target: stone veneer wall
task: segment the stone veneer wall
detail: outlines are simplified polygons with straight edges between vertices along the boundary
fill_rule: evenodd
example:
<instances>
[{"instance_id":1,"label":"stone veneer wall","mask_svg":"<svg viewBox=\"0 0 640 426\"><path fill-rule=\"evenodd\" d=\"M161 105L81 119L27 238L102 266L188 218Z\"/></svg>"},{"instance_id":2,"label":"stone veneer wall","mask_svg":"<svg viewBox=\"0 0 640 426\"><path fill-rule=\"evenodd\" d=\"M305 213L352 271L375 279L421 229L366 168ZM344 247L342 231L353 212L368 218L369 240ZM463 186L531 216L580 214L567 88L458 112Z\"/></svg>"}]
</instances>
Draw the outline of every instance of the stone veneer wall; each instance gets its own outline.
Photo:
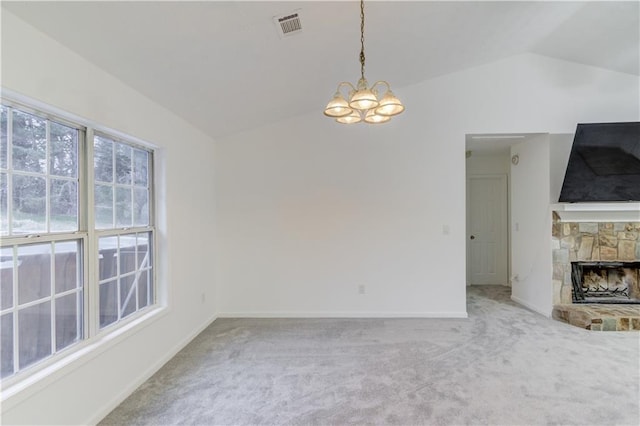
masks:
<instances>
[{"instance_id":1,"label":"stone veneer wall","mask_svg":"<svg viewBox=\"0 0 640 426\"><path fill-rule=\"evenodd\" d=\"M640 261L640 222L561 222L559 216L554 212L552 231L553 257L553 305L572 303L571 261Z\"/></svg>"}]
</instances>

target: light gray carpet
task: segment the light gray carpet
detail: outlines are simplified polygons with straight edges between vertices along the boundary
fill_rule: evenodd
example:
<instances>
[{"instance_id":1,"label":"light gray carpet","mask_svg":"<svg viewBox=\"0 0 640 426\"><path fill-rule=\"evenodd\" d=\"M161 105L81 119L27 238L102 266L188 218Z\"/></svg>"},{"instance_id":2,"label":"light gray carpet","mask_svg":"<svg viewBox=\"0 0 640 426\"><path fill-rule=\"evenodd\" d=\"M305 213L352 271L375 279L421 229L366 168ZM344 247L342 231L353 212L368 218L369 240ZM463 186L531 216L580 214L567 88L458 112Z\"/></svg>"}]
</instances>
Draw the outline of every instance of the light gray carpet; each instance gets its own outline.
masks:
<instances>
[{"instance_id":1,"label":"light gray carpet","mask_svg":"<svg viewBox=\"0 0 640 426\"><path fill-rule=\"evenodd\" d=\"M510 288L490 286L472 288L468 294L469 319L218 319L103 420L102 425L166 424L219 425L263 425L286 424L348 425L359 424L434 425L490 424L495 425L608 425L640 425L640 334L633 332L592 332L545 318L509 301Z\"/></svg>"}]
</instances>

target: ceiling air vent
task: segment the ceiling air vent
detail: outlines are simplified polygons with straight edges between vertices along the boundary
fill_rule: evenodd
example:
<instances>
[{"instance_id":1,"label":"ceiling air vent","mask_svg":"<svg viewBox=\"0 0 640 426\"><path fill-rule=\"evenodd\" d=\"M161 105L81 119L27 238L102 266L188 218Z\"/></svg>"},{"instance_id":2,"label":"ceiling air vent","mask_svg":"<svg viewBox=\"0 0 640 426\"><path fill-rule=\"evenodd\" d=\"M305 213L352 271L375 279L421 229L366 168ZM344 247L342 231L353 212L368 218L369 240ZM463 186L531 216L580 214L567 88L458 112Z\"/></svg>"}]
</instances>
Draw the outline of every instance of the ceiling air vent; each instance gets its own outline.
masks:
<instances>
[{"instance_id":1,"label":"ceiling air vent","mask_svg":"<svg viewBox=\"0 0 640 426\"><path fill-rule=\"evenodd\" d=\"M285 15L279 16L275 16L273 19L276 25L279 36L282 37L290 36L298 34L302 32L300 9L292 12Z\"/></svg>"}]
</instances>

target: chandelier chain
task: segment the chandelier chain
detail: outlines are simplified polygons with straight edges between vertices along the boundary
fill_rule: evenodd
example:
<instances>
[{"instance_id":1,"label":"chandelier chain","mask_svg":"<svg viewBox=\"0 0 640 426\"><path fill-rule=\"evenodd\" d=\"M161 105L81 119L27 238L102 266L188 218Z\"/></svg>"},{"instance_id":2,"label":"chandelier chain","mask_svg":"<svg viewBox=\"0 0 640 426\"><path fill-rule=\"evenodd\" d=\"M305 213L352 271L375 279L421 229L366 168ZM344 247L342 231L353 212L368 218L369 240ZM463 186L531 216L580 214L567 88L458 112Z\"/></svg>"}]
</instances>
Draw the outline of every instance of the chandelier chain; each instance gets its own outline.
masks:
<instances>
[{"instance_id":1,"label":"chandelier chain","mask_svg":"<svg viewBox=\"0 0 640 426\"><path fill-rule=\"evenodd\" d=\"M361 18L361 40L360 38L361 44L360 61L361 65L361 76L363 80L364 78L365 59L364 48L364 27L365 23L364 8L364 0L361 0L360 4L361 12L360 16Z\"/></svg>"}]
</instances>

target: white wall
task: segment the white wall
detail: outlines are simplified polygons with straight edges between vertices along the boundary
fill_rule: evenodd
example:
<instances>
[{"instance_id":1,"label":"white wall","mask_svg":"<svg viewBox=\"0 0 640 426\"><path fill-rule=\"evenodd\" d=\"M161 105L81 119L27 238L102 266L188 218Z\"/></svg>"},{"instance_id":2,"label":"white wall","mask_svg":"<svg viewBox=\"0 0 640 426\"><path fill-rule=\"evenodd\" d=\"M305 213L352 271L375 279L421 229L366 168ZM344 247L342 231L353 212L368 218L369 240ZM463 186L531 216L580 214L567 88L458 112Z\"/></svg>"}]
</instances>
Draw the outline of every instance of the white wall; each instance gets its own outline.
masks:
<instances>
[{"instance_id":1,"label":"white wall","mask_svg":"<svg viewBox=\"0 0 640 426\"><path fill-rule=\"evenodd\" d=\"M638 77L528 54L433 79L410 87L393 88L407 106L406 112L388 124L377 127L338 125L322 115L323 100L318 100L318 111L243 133L216 142L217 215L221 256L218 271L221 315L285 316L289 315L356 316L414 315L419 316L460 316L465 314L465 133L573 133L577 122L638 120ZM548 156L544 206L549 206ZM366 285L366 294L358 295L358 285Z\"/></svg>"},{"instance_id":2,"label":"white wall","mask_svg":"<svg viewBox=\"0 0 640 426\"><path fill-rule=\"evenodd\" d=\"M158 106L7 12L2 10L2 88L53 106L85 119L147 141L157 145L159 162L158 205L160 222L158 228L160 252L158 278L169 303L168 309L153 322L109 343L103 343L98 350L81 357L70 365L17 393L3 387L2 420L3 424L86 424L98 421L139 384L213 319L215 298L212 266L214 253L213 143L211 139L166 110ZM202 303L202 294L206 295L206 302Z\"/></svg>"},{"instance_id":3,"label":"white wall","mask_svg":"<svg viewBox=\"0 0 640 426\"><path fill-rule=\"evenodd\" d=\"M573 134L549 134L536 136L512 147L511 155L517 154L520 160L518 165L511 165L511 183L510 190L511 212L511 259L512 299L546 316L550 316L553 304L552 295L551 237L552 205L558 201L573 140Z\"/></svg>"},{"instance_id":4,"label":"white wall","mask_svg":"<svg viewBox=\"0 0 640 426\"><path fill-rule=\"evenodd\" d=\"M570 154L572 147L574 134L553 134L549 135L550 149L550 203L558 203Z\"/></svg>"},{"instance_id":5,"label":"white wall","mask_svg":"<svg viewBox=\"0 0 640 426\"><path fill-rule=\"evenodd\" d=\"M538 135L511 147L511 155L519 155L519 164L511 166L511 186L510 190L511 208L511 265L512 285L512 299L540 313L550 316L552 308L552 274L551 251L551 211L549 199L550 179L550 135Z\"/></svg>"}]
</instances>

